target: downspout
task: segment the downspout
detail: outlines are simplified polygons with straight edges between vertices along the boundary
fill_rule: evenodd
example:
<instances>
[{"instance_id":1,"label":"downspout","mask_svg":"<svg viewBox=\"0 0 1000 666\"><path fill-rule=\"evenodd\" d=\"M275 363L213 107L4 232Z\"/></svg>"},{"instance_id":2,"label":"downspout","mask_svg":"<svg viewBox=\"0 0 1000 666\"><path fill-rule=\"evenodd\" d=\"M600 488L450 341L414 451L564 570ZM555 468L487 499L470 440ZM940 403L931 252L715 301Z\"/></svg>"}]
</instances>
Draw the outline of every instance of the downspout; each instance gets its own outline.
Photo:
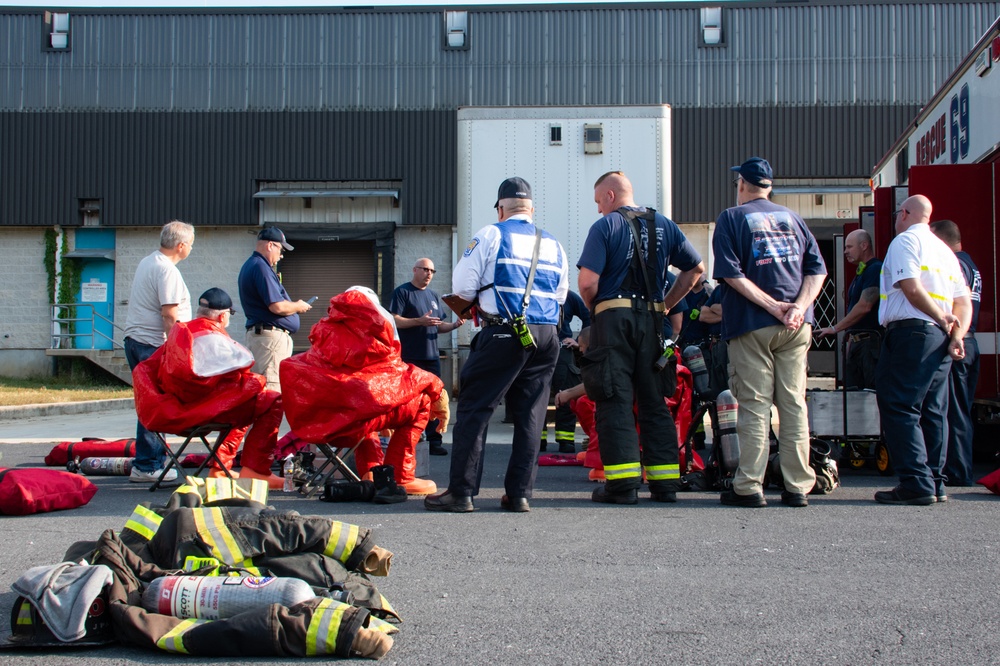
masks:
<instances>
[{"instance_id":1,"label":"downspout","mask_svg":"<svg viewBox=\"0 0 1000 666\"><path fill-rule=\"evenodd\" d=\"M451 367L451 380L448 391L454 395L459 375L458 369L459 363L459 348L458 343L459 333L456 329L451 336L451 354L452 358ZM451 250L452 257L451 274L453 275L458 262L457 250L458 246L457 225L453 225ZM451 292L451 285L448 285L448 291Z\"/></svg>"}]
</instances>

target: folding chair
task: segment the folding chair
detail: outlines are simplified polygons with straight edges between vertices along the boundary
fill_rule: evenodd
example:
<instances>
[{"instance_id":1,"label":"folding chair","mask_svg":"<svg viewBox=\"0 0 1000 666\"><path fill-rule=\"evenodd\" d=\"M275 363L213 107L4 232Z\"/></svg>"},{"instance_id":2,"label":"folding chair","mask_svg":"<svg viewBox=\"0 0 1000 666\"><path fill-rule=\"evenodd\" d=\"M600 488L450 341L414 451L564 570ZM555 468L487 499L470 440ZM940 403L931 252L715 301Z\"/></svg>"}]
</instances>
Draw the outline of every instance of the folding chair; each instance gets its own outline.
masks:
<instances>
[{"instance_id":1,"label":"folding chair","mask_svg":"<svg viewBox=\"0 0 1000 666\"><path fill-rule=\"evenodd\" d=\"M191 476L198 476L213 458L229 479L233 479L228 469L218 456L218 449L228 436L235 426L231 424L217 423L208 423L181 433L172 433L185 438L181 445L174 451L166 441L165 433L154 433L163 443L168 459L160 476L150 487L150 491L157 490L169 470L173 467L181 468L179 458L193 441L198 440L208 449L208 456ZM214 444L210 444L206 437L214 432L219 432Z\"/></svg>"},{"instance_id":2,"label":"folding chair","mask_svg":"<svg viewBox=\"0 0 1000 666\"><path fill-rule=\"evenodd\" d=\"M357 482L361 480L346 461L366 438L362 438L352 446L346 447L335 447L328 443L313 443L325 457L324 462L311 474L306 482L301 485L300 491L306 498L310 498L339 472L349 480Z\"/></svg>"}]
</instances>

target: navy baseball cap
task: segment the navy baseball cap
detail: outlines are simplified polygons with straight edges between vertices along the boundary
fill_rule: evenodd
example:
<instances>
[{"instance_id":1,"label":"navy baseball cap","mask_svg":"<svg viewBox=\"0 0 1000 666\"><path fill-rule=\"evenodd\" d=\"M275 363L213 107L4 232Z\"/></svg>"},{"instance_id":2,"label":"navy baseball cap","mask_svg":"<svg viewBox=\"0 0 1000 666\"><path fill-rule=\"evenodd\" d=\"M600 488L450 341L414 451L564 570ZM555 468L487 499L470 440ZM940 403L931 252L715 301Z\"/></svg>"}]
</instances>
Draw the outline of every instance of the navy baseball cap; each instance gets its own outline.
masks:
<instances>
[{"instance_id":1,"label":"navy baseball cap","mask_svg":"<svg viewBox=\"0 0 1000 666\"><path fill-rule=\"evenodd\" d=\"M233 303L228 293L220 288L210 288L201 295L199 299L199 306L214 310L229 310L236 312L233 307Z\"/></svg>"},{"instance_id":2,"label":"navy baseball cap","mask_svg":"<svg viewBox=\"0 0 1000 666\"><path fill-rule=\"evenodd\" d=\"M512 177L503 181L498 190L498 199L493 208L499 208L499 200L508 199L532 199L532 194L530 185L523 179L519 177Z\"/></svg>"},{"instance_id":3,"label":"navy baseball cap","mask_svg":"<svg viewBox=\"0 0 1000 666\"><path fill-rule=\"evenodd\" d=\"M285 236L281 230L276 227L266 227L258 233L257 240L264 240L278 242L282 245L284 249L290 251L295 249L286 240Z\"/></svg>"},{"instance_id":4,"label":"navy baseball cap","mask_svg":"<svg viewBox=\"0 0 1000 666\"><path fill-rule=\"evenodd\" d=\"M760 187L771 187L773 179L773 172L770 164L765 159L757 157L751 157L741 165L731 167L731 171L738 172L740 177L751 184Z\"/></svg>"}]
</instances>

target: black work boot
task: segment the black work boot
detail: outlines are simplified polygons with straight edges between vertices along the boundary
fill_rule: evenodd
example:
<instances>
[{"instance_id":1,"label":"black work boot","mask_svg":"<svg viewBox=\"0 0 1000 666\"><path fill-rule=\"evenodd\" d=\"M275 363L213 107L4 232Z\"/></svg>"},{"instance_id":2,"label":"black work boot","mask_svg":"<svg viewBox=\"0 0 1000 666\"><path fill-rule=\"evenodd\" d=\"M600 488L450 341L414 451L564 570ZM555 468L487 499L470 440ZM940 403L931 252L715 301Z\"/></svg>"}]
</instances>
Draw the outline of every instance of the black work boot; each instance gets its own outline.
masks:
<instances>
[{"instance_id":1,"label":"black work boot","mask_svg":"<svg viewBox=\"0 0 1000 666\"><path fill-rule=\"evenodd\" d=\"M372 501L375 494L375 484L371 481L347 482L342 482L327 483L324 488L324 492L320 499L327 502Z\"/></svg>"},{"instance_id":2,"label":"black work boot","mask_svg":"<svg viewBox=\"0 0 1000 666\"><path fill-rule=\"evenodd\" d=\"M397 485L394 478L394 468L390 465L382 465L371 468L374 484L374 495L373 502L377 504L386 504L404 502L407 498L407 494L405 489Z\"/></svg>"}]
</instances>

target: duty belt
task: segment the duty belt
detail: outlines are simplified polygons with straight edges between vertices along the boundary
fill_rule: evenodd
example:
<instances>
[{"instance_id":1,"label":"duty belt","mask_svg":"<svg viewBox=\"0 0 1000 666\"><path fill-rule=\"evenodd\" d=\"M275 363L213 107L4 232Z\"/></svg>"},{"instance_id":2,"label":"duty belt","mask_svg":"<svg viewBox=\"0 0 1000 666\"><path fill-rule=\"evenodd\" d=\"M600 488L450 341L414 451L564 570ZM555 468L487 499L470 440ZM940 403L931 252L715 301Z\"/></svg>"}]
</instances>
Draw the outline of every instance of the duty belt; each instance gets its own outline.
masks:
<instances>
[{"instance_id":1,"label":"duty belt","mask_svg":"<svg viewBox=\"0 0 1000 666\"><path fill-rule=\"evenodd\" d=\"M510 321L497 315L480 312L479 316L484 326L496 326L508 324Z\"/></svg>"},{"instance_id":2,"label":"duty belt","mask_svg":"<svg viewBox=\"0 0 1000 666\"><path fill-rule=\"evenodd\" d=\"M255 334L261 334L262 330L274 330L286 333L286 334L291 335L290 332L280 327L269 324L255 324L254 326L246 328L248 331L252 329Z\"/></svg>"},{"instance_id":3,"label":"duty belt","mask_svg":"<svg viewBox=\"0 0 1000 666\"><path fill-rule=\"evenodd\" d=\"M650 302L642 299L624 298L615 298L599 302L595 307L594 312L595 315L609 309L626 308L632 308L635 304L654 312L664 312L665 308L663 302Z\"/></svg>"},{"instance_id":4,"label":"duty belt","mask_svg":"<svg viewBox=\"0 0 1000 666\"><path fill-rule=\"evenodd\" d=\"M887 330L891 330L899 328L930 327L936 327L937 325L933 322L918 318L908 318L906 319L898 320L887 323L885 327Z\"/></svg>"},{"instance_id":5,"label":"duty belt","mask_svg":"<svg viewBox=\"0 0 1000 666\"><path fill-rule=\"evenodd\" d=\"M852 342L858 342L872 338L875 334L868 331L852 333L848 333L848 339Z\"/></svg>"}]
</instances>

